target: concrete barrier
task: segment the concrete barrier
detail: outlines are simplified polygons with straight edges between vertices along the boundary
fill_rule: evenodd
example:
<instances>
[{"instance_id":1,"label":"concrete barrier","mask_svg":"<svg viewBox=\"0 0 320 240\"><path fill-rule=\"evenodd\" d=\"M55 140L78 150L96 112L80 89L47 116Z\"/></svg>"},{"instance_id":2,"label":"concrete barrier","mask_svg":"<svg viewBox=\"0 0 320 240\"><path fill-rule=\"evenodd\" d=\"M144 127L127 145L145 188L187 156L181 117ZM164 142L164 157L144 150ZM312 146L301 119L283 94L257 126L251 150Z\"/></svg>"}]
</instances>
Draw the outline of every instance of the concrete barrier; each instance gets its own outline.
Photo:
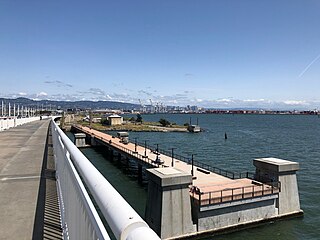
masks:
<instances>
[{"instance_id":1,"label":"concrete barrier","mask_svg":"<svg viewBox=\"0 0 320 240\"><path fill-rule=\"evenodd\" d=\"M31 122L38 120L40 120L40 117L36 116L38 117L19 118L14 117L6 118L0 118L0 131L6 130L10 128L15 127ZM42 119L46 119L50 118L50 116L42 116Z\"/></svg>"}]
</instances>

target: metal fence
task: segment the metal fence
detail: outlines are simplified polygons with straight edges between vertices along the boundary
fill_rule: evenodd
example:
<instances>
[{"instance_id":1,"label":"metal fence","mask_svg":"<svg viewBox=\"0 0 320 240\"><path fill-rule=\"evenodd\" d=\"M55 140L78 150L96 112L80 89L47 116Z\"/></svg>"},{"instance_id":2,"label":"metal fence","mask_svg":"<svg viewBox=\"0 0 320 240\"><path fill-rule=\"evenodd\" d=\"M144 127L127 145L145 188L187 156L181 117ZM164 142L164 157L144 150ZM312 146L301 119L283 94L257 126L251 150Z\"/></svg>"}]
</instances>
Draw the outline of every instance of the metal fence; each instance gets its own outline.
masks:
<instances>
[{"instance_id":1,"label":"metal fence","mask_svg":"<svg viewBox=\"0 0 320 240\"><path fill-rule=\"evenodd\" d=\"M212 166L208 164L195 160L193 160L193 165L209 172L212 172L231 179L235 179L246 178L255 179L255 173L247 172L237 173ZM136 141L131 141L131 143L135 144L135 143L140 147L144 148L147 150L151 151L156 154L159 153L159 154L163 154L168 156L172 156L172 151L159 148L156 147L156 144L147 144L146 142ZM176 159L184 162L190 164L192 164L192 159L191 157L187 157L179 154L174 153L174 159ZM144 162L149 161L150 165L154 166L158 166L152 160L148 159L143 159L147 156L136 154L136 157ZM133 155L133 151L131 151L120 145L113 142L109 145L113 145L122 150ZM98 137L91 133L89 133L99 139L103 140L104 139ZM81 130L81 127L77 126L73 127L78 128Z\"/></svg>"},{"instance_id":2,"label":"metal fence","mask_svg":"<svg viewBox=\"0 0 320 240\"><path fill-rule=\"evenodd\" d=\"M149 227L145 222L111 185L60 129L53 120L51 126L57 174L57 179L64 236L65 239L110 239L94 206L84 185L85 185L97 204L114 235L118 239L160 239Z\"/></svg>"},{"instance_id":3,"label":"metal fence","mask_svg":"<svg viewBox=\"0 0 320 240\"><path fill-rule=\"evenodd\" d=\"M204 192L200 192L199 188L193 187L190 189L193 199L197 201L199 206L204 206L223 203L224 202L228 202L245 199L270 195L280 192L281 188L280 182L274 182L261 184L263 183L258 183L248 186L233 188L229 188L216 191Z\"/></svg>"},{"instance_id":4,"label":"metal fence","mask_svg":"<svg viewBox=\"0 0 320 240\"><path fill-rule=\"evenodd\" d=\"M95 134L91 133L91 135L95 137L96 140L100 140L102 144L107 143L109 146L114 147L115 147L117 151L122 151L122 152L135 157L135 158L139 160L143 163L147 163L148 164L152 167L159 167L159 164L158 164L153 160L148 157L148 156L140 154L137 152L135 152L125 147L120 144L111 141L107 142L106 141L103 137L96 136Z\"/></svg>"},{"instance_id":5,"label":"metal fence","mask_svg":"<svg viewBox=\"0 0 320 240\"><path fill-rule=\"evenodd\" d=\"M249 172L237 173L219 168L210 165L196 160L193 160L193 165L200 168L223 176L232 179L247 178L254 179L254 173ZM145 147L150 150L156 153L157 152L168 156L172 156L172 152L170 151L158 148L158 149L153 145L146 144L142 142L137 142L137 144L141 147ZM174 154L174 158L189 164L192 164L192 158L190 157L183 156L179 154Z\"/></svg>"}]
</instances>

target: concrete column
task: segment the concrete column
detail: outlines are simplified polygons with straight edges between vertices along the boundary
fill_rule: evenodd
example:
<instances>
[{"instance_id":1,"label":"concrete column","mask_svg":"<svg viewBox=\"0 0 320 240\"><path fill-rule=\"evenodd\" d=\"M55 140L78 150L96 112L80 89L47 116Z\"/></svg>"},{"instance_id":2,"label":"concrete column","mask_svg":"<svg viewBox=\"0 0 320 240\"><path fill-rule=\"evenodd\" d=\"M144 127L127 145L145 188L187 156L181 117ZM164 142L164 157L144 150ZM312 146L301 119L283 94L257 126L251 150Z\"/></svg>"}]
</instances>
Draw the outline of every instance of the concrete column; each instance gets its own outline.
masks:
<instances>
[{"instance_id":1,"label":"concrete column","mask_svg":"<svg viewBox=\"0 0 320 240\"><path fill-rule=\"evenodd\" d=\"M142 165L140 164L138 164L138 182L141 183L142 183L143 179L142 172Z\"/></svg>"},{"instance_id":2,"label":"concrete column","mask_svg":"<svg viewBox=\"0 0 320 240\"><path fill-rule=\"evenodd\" d=\"M189 173L182 172L174 168L156 168L152 169L147 169L147 175L149 180L148 187L148 196L146 210L146 221L153 230L163 239L182 236L196 232L196 226L192 223L191 204L189 190L189 186L192 182L192 177Z\"/></svg>"},{"instance_id":3,"label":"concrete column","mask_svg":"<svg viewBox=\"0 0 320 240\"><path fill-rule=\"evenodd\" d=\"M109 152L109 157L112 161L113 160L114 154L112 149L110 149Z\"/></svg>"},{"instance_id":4,"label":"concrete column","mask_svg":"<svg viewBox=\"0 0 320 240\"><path fill-rule=\"evenodd\" d=\"M90 145L92 146L96 146L97 144L97 143L94 136L91 136L90 139Z\"/></svg>"},{"instance_id":5,"label":"concrete column","mask_svg":"<svg viewBox=\"0 0 320 240\"><path fill-rule=\"evenodd\" d=\"M86 145L85 141L86 135L87 134L81 133L78 133L74 134L74 144L78 147L85 147Z\"/></svg>"},{"instance_id":6,"label":"concrete column","mask_svg":"<svg viewBox=\"0 0 320 240\"><path fill-rule=\"evenodd\" d=\"M299 163L280 159L274 158L262 158L260 159L256 159L252 162L256 168L256 179L261 182L274 181L279 181L281 185L281 189L278 200L277 204L279 215L295 214L301 212L300 205L296 171L299 170Z\"/></svg>"},{"instance_id":7,"label":"concrete column","mask_svg":"<svg viewBox=\"0 0 320 240\"><path fill-rule=\"evenodd\" d=\"M129 166L129 162L130 160L127 156L125 159L125 165L128 169Z\"/></svg>"}]
</instances>

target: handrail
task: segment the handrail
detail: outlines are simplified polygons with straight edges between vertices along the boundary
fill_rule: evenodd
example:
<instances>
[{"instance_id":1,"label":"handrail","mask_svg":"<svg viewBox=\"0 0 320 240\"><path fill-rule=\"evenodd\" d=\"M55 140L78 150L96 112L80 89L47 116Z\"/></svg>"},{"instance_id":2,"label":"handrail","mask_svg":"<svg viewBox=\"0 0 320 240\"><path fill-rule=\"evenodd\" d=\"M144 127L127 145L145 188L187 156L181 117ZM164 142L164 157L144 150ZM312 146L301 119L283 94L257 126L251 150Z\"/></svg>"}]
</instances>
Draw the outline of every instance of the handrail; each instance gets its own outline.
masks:
<instances>
[{"instance_id":1,"label":"handrail","mask_svg":"<svg viewBox=\"0 0 320 240\"><path fill-rule=\"evenodd\" d=\"M233 179L237 179L245 177L247 178L254 179L254 173L247 172L241 173L237 173L212 166L211 165L194 160L193 162L194 166L199 167L201 168L220 175ZM186 157L178 154L174 154L174 158L182 161L186 163L191 164L192 161L190 157ZM158 149L158 152L164 154L168 156L172 156L172 152L164 150L165 149ZM155 152L157 151L156 147L147 144L146 147L151 150ZM144 145L142 142L137 141L137 143L140 147L144 147L145 143Z\"/></svg>"},{"instance_id":2,"label":"handrail","mask_svg":"<svg viewBox=\"0 0 320 240\"><path fill-rule=\"evenodd\" d=\"M270 195L281 192L281 186L280 182L271 182L269 183L258 183L242 187L230 188L214 191L205 192L201 192L199 188L192 186L190 189L193 199L198 200L200 206L204 206L211 205L238 200L257 197L258 196L263 196Z\"/></svg>"},{"instance_id":3,"label":"handrail","mask_svg":"<svg viewBox=\"0 0 320 240\"><path fill-rule=\"evenodd\" d=\"M127 148L117 143L113 142L112 142L107 143L111 146L116 146L117 150L121 150L121 151L129 154L134 156L141 161L145 163L147 163L153 167L157 167L160 165L154 162L156 161L154 161L147 156L142 155ZM91 134L96 138L94 139L102 140L100 141L106 140L103 137L97 136L95 134Z\"/></svg>"},{"instance_id":4,"label":"handrail","mask_svg":"<svg viewBox=\"0 0 320 240\"><path fill-rule=\"evenodd\" d=\"M160 239L152 229L147 224L135 211L123 198L104 177L82 153L71 141L53 121L53 123L60 137L62 142L69 153L71 159L94 199L111 229L117 239Z\"/></svg>"}]
</instances>

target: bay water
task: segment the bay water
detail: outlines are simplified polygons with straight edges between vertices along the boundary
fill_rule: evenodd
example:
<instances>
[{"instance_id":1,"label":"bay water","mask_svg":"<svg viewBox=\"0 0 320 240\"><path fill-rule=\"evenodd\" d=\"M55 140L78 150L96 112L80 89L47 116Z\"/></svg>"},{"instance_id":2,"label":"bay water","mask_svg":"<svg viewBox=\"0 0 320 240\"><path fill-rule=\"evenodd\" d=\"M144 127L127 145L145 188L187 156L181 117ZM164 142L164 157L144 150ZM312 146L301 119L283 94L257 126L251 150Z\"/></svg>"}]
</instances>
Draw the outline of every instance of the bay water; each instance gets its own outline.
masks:
<instances>
[{"instance_id":1,"label":"bay water","mask_svg":"<svg viewBox=\"0 0 320 240\"><path fill-rule=\"evenodd\" d=\"M148 145L159 144L159 149L170 150L175 147L174 153L189 156L194 153L195 160L230 171L237 172L255 171L252 161L256 158L273 157L300 162L300 169L297 173L301 207L304 211L304 217L268 223L257 227L217 236L204 237L199 239L276 239L281 240L290 239L320 239L319 227L320 221L320 185L319 181L320 169L320 117L308 115L251 115L183 114L151 114L142 116L144 121L159 121L161 117L172 123L183 124L189 122L189 117L195 124L197 118L201 127L204 131L200 133L162 132L130 132L129 137L131 141L135 138L140 142L147 141ZM147 192L146 184L139 184L135 175L130 170L117 167L114 162L107 159L101 151L93 148L86 148L81 150L99 170L140 215L144 217ZM225 134L229 137L225 141Z\"/></svg>"}]
</instances>

